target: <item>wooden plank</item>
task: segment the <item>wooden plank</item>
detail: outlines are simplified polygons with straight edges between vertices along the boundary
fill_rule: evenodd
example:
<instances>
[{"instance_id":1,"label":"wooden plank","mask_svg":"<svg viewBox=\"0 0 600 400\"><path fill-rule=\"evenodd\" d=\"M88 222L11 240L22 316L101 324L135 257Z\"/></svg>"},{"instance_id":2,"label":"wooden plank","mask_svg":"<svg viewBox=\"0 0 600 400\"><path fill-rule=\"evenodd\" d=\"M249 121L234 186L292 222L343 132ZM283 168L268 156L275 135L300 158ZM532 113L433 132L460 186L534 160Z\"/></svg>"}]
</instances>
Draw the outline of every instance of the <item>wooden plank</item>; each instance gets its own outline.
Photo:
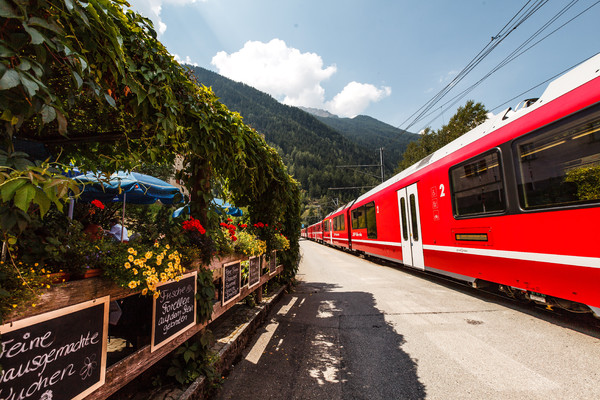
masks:
<instances>
[{"instance_id":1,"label":"wooden plank","mask_svg":"<svg viewBox=\"0 0 600 400\"><path fill-rule=\"evenodd\" d=\"M52 286L41 293L37 300L36 307L20 307L15 310L5 318L5 322L10 322L66 307L93 299L109 295L113 301L137 293L129 289L120 287L110 280L96 277L80 280L67 282Z\"/></svg>"},{"instance_id":2,"label":"wooden plank","mask_svg":"<svg viewBox=\"0 0 600 400\"><path fill-rule=\"evenodd\" d=\"M116 300L140 293L140 291L134 291L128 288L124 288L117 285L111 280L99 277L70 281L52 286L48 289L42 291L36 302L36 307L19 307L6 316L4 322L10 322L40 314L108 295L111 297L111 301ZM213 280L217 280L221 277L222 263L237 260L244 260L248 257L233 254L220 258L214 258L208 267L213 271ZM188 268L188 272L199 269L199 264L196 265L192 264L192 268Z\"/></svg>"},{"instance_id":3,"label":"wooden plank","mask_svg":"<svg viewBox=\"0 0 600 400\"><path fill-rule=\"evenodd\" d=\"M87 397L86 400L106 399L135 378L178 347L194 335L206 327L208 323L201 323L191 328L154 352L150 352L150 345L145 346L136 352L114 364L107 369L105 385ZM276 274L261 276L261 280L259 285L249 289L247 285L242 288L240 299L241 300L256 290L262 290L262 286L272 278L283 271L283 266L278 266ZM233 302L223 305L220 302L214 304L211 321L218 318L237 303Z\"/></svg>"}]
</instances>

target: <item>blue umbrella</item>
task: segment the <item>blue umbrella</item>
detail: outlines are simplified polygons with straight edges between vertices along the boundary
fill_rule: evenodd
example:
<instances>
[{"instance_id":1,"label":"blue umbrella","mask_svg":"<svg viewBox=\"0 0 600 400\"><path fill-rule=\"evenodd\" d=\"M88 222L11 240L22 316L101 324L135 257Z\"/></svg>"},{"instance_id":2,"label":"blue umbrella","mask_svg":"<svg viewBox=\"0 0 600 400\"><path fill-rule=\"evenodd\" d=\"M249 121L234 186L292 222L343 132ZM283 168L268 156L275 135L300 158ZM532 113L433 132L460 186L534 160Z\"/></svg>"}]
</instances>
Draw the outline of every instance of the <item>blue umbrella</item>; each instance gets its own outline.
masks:
<instances>
[{"instance_id":1,"label":"blue umbrella","mask_svg":"<svg viewBox=\"0 0 600 400\"><path fill-rule=\"evenodd\" d=\"M217 213L221 214L220 213L219 210L222 209L227 214L233 216L241 216L243 215L243 211L241 209L234 206L229 203L228 203L223 200L218 198L214 198L213 201L214 204L217 205Z\"/></svg>"},{"instance_id":2,"label":"blue umbrella","mask_svg":"<svg viewBox=\"0 0 600 400\"><path fill-rule=\"evenodd\" d=\"M175 195L180 194L180 190L174 186L157 178L148 175L135 172L131 172L119 171L111 175L108 179L100 173L95 174L91 173L77 176L73 179L83 185L80 199L84 201L91 201L95 199L107 201L122 201L135 204L152 204L158 200L167 204L173 204Z\"/></svg>"},{"instance_id":3,"label":"blue umbrella","mask_svg":"<svg viewBox=\"0 0 600 400\"><path fill-rule=\"evenodd\" d=\"M90 173L74 177L74 179L83 186L80 196L81 200L89 202L95 199L103 201L123 202L122 226L124 226L125 203L140 204L152 204L159 200L163 203L172 204L176 195L181 193L179 189L172 185L157 178L144 174L133 172L119 171L111 175L108 179L100 173Z\"/></svg>"},{"instance_id":4,"label":"blue umbrella","mask_svg":"<svg viewBox=\"0 0 600 400\"><path fill-rule=\"evenodd\" d=\"M218 198L214 198L212 202L214 204L217 206L217 213L219 214L223 213L219 210L224 210L228 215L235 216L242 216L244 212L240 209L228 203L223 200ZM176 210L172 213L173 218L177 218L184 213L189 213L190 209L189 205L184 205L186 206L181 207Z\"/></svg>"}]
</instances>

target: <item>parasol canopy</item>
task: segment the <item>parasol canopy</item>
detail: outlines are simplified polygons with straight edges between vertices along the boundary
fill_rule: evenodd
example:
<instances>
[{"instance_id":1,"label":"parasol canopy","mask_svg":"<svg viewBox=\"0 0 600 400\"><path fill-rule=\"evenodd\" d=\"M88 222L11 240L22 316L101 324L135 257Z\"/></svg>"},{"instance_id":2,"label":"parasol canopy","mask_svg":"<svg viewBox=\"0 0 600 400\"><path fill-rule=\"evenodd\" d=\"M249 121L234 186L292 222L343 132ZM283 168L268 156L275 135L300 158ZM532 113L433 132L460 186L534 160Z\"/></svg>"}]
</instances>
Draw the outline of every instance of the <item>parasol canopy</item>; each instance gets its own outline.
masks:
<instances>
[{"instance_id":1,"label":"parasol canopy","mask_svg":"<svg viewBox=\"0 0 600 400\"><path fill-rule=\"evenodd\" d=\"M97 199L101 201L112 201L116 202L121 201L133 204L152 204L159 200L163 203L167 204L171 204L181 199L180 195L176 200L176 195L181 194L178 188L164 181L149 175L133 172L119 171L111 175L107 180L106 176L99 173L87 173L73 178L83 186L80 199L87 202Z\"/></svg>"},{"instance_id":2,"label":"parasol canopy","mask_svg":"<svg viewBox=\"0 0 600 400\"><path fill-rule=\"evenodd\" d=\"M79 199L83 201L90 202L95 199L103 201L123 202L123 207L121 221L121 231L120 240L123 241L125 210L126 203L135 204L152 204L159 200L163 203L168 204L181 201L182 196L176 196L181 194L180 190L176 187L164 181L148 175L135 172L119 171L114 173L108 178L101 173L89 173L77 176L73 178L82 185L82 189ZM72 217L72 210L68 212Z\"/></svg>"},{"instance_id":3,"label":"parasol canopy","mask_svg":"<svg viewBox=\"0 0 600 400\"><path fill-rule=\"evenodd\" d=\"M233 216L242 216L244 212L240 209L223 200L218 198L213 198L212 203L217 207L216 212L220 215L223 211L227 214ZM189 214L190 210L189 204L179 208L173 212L172 217L176 218L182 215Z\"/></svg>"}]
</instances>

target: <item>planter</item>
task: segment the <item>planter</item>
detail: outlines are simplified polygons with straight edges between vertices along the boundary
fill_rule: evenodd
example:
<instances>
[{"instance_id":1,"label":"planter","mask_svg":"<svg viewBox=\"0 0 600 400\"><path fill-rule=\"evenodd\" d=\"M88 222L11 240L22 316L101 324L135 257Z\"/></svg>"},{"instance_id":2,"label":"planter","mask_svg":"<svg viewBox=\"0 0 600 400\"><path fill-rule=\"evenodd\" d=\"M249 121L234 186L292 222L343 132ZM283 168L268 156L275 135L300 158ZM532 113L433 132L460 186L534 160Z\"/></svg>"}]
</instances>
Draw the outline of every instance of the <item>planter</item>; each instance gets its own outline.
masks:
<instances>
[{"instance_id":1,"label":"planter","mask_svg":"<svg viewBox=\"0 0 600 400\"><path fill-rule=\"evenodd\" d=\"M49 283L52 284L56 284L66 282L70 280L71 274L67 272L56 272L58 273L54 273L48 274Z\"/></svg>"},{"instance_id":2,"label":"planter","mask_svg":"<svg viewBox=\"0 0 600 400\"><path fill-rule=\"evenodd\" d=\"M102 275L103 271L103 269L101 268L90 268L92 269L87 269L83 275L83 279L90 278Z\"/></svg>"}]
</instances>

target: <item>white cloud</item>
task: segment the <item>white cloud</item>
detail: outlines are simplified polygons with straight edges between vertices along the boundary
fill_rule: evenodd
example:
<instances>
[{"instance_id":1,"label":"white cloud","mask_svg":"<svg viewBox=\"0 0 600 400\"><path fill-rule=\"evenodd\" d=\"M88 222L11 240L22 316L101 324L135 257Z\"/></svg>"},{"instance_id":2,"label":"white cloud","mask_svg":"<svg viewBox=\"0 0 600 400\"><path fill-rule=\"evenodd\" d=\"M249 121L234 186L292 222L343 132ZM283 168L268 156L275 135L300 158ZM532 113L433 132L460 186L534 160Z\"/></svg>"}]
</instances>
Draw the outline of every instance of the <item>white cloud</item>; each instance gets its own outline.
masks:
<instances>
[{"instance_id":1,"label":"white cloud","mask_svg":"<svg viewBox=\"0 0 600 400\"><path fill-rule=\"evenodd\" d=\"M243 82L269 94L288 105L311 107L325 109L341 116L353 116L361 112L372 102L376 102L391 94L391 89L387 87L379 89L372 85L355 82L350 83L330 101L325 102L325 90L320 84L336 73L337 67L333 65L325 67L322 59L318 54L306 52L302 53L297 49L288 46L283 40L273 38L270 42L248 41L239 51L229 54L223 51L216 54L213 58L211 63L215 66L220 74L237 81Z\"/></svg>"},{"instance_id":2,"label":"white cloud","mask_svg":"<svg viewBox=\"0 0 600 400\"><path fill-rule=\"evenodd\" d=\"M382 99L391 95L391 87L386 87L378 88L371 84L364 84L353 81L347 84L342 91L335 96L332 100L326 103L327 110L337 115L345 117L354 117L368 107L370 103L379 101Z\"/></svg>"},{"instance_id":3,"label":"white cloud","mask_svg":"<svg viewBox=\"0 0 600 400\"><path fill-rule=\"evenodd\" d=\"M198 2L204 2L208 0L129 0L132 9L153 21L155 30L161 35L167 30L167 25L161 20L161 13L163 4L181 6Z\"/></svg>"},{"instance_id":4,"label":"white cloud","mask_svg":"<svg viewBox=\"0 0 600 400\"><path fill-rule=\"evenodd\" d=\"M314 53L302 53L296 49L288 47L284 41L278 39L274 39L267 43L255 41L249 41L237 52L231 54L221 51L214 56L211 63L217 68L220 74L234 80L246 83L260 90L268 93L290 105L301 105L315 107L322 105L324 100L324 90L320 83L333 75L336 71L335 65L324 68L322 58Z\"/></svg>"},{"instance_id":5,"label":"white cloud","mask_svg":"<svg viewBox=\"0 0 600 400\"><path fill-rule=\"evenodd\" d=\"M199 65L191 60L190 56L186 56L185 59L181 58L178 54L173 54L174 59L179 63L182 64L186 64L198 67Z\"/></svg>"},{"instance_id":6,"label":"white cloud","mask_svg":"<svg viewBox=\"0 0 600 400\"><path fill-rule=\"evenodd\" d=\"M452 80L458 75L459 71L457 70L451 70L446 73L446 75L439 78L439 82L440 84L448 82Z\"/></svg>"}]
</instances>

